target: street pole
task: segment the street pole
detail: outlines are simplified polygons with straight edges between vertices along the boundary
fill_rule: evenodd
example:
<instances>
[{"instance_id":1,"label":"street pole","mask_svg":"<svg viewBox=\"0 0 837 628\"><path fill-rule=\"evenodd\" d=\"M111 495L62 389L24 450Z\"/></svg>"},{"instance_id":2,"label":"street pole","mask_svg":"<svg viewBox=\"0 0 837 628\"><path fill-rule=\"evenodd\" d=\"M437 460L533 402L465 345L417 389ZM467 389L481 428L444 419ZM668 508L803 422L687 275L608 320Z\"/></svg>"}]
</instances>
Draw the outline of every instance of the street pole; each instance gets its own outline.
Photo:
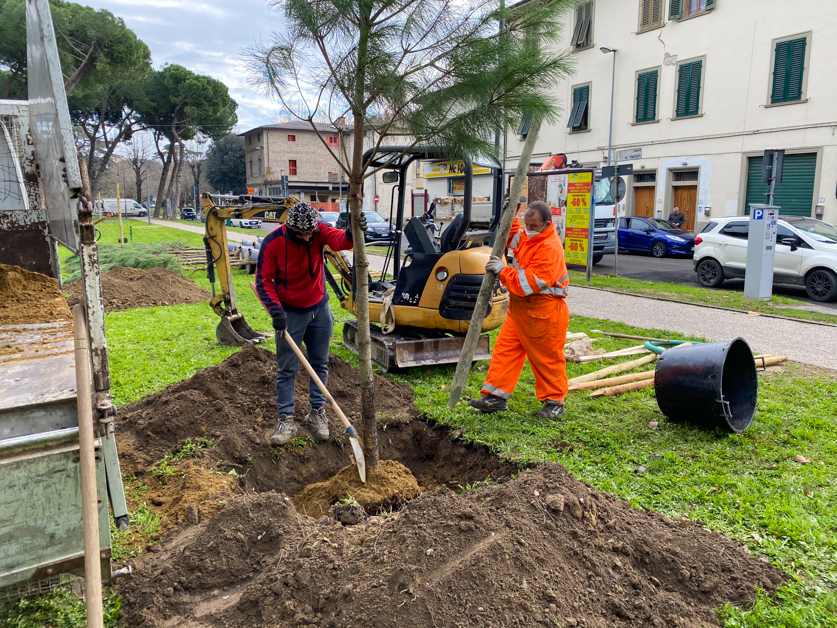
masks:
<instances>
[{"instance_id":1,"label":"street pole","mask_svg":"<svg viewBox=\"0 0 837 628\"><path fill-rule=\"evenodd\" d=\"M615 66L617 49L612 49L613 54L612 73L612 80L611 101L610 114L609 133L608 148L607 165L611 166L612 144L613 112L614 108L615 82Z\"/></svg>"},{"instance_id":2,"label":"street pole","mask_svg":"<svg viewBox=\"0 0 837 628\"><path fill-rule=\"evenodd\" d=\"M612 148L612 140L613 118L615 90L615 66L617 50L604 46L599 49L606 54L613 53L612 70L611 103L610 108L609 134L607 160L607 166L611 166ZM614 258L614 273L618 274L618 253L619 241L618 236L619 222L618 201L614 200L614 235L615 239Z\"/></svg>"},{"instance_id":3,"label":"street pole","mask_svg":"<svg viewBox=\"0 0 837 628\"><path fill-rule=\"evenodd\" d=\"M147 206L146 209L148 224L151 225L151 214L149 193L148 170L148 160L144 163L146 172L145 171L146 194L146 202Z\"/></svg>"}]
</instances>

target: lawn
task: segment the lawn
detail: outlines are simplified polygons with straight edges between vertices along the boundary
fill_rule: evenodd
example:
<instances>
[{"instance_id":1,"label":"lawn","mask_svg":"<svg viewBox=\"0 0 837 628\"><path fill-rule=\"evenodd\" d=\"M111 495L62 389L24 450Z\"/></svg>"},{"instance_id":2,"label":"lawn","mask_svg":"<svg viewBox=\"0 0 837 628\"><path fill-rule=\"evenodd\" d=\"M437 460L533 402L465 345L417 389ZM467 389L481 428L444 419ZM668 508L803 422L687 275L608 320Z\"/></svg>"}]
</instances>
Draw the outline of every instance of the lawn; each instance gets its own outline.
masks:
<instances>
[{"instance_id":1,"label":"lawn","mask_svg":"<svg viewBox=\"0 0 837 628\"><path fill-rule=\"evenodd\" d=\"M697 286L690 286L625 278L613 274L605 275L593 275L591 284L587 284L584 271L570 270L571 283L586 285L613 291L673 300L681 302L697 303L744 311L755 311L766 314L837 324L837 314L833 315L791 308L810 305L809 303L785 297L774 295L769 302L753 301L745 299L742 292L722 289L710 289Z\"/></svg>"},{"instance_id":2,"label":"lawn","mask_svg":"<svg viewBox=\"0 0 837 628\"><path fill-rule=\"evenodd\" d=\"M450 427L461 440L488 446L500 456L524 466L550 461L561 462L579 479L630 502L633 507L659 511L671 517L687 517L747 545L751 552L777 564L792 577L773 597L760 593L753 608L723 608L720 613L726 627L837 627L837 515L833 504L837 503L837 381L832 374L792 364L774 368L760 375L758 410L753 425L741 436L668 421L660 414L651 388L612 398L591 399L588 392L569 393L566 416L557 422L539 421L532 416L539 405L534 396L534 377L527 366L506 413L485 416L470 409L465 400L451 412L446 403L454 366L419 368L393 377L415 389L417 406L429 419ZM215 317L205 304L131 310L106 315L115 402L121 406L185 378L233 353L236 349L218 346L214 339ZM233 271L239 309L255 329L270 330L270 320L247 286L250 276ZM592 329L661 337L686 337L667 330L639 329L602 319L571 318L570 331L592 333ZM337 324L332 350L355 364L357 359L341 345L341 326L350 316L331 298ZM488 366L484 361L473 368L464 394L476 397ZM190 234L163 227L133 234L137 237L159 240L166 237L186 238ZM607 338L595 343L607 350L631 346L636 341ZM594 364L567 366L570 378L600 367ZM35 626L28 620L13 620L18 604L6 616L9 627ZM196 273L192 278L206 287L206 278ZM806 465L793 461L799 455L811 459Z\"/></svg>"}]
</instances>

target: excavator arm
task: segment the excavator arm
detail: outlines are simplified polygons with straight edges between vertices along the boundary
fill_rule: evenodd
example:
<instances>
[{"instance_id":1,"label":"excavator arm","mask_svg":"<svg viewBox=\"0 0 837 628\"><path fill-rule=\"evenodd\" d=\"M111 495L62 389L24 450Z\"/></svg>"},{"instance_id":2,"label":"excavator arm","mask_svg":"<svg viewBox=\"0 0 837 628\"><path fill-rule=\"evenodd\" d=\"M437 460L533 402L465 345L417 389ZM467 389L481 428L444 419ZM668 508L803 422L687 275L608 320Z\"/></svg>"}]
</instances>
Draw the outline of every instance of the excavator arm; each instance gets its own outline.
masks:
<instances>
[{"instance_id":1,"label":"excavator arm","mask_svg":"<svg viewBox=\"0 0 837 628\"><path fill-rule=\"evenodd\" d=\"M206 220L204 241L207 259L207 276L211 286L212 296L210 304L213 310L221 319L216 329L216 338L221 345L240 345L262 341L266 337L251 328L237 309L231 271L226 225L226 220L230 218L248 219L258 214L264 214L266 218L283 223L287 212L299 200L293 197L263 197L247 195L237 196L215 196L203 194L202 207ZM220 290L216 290L216 273Z\"/></svg>"}]
</instances>

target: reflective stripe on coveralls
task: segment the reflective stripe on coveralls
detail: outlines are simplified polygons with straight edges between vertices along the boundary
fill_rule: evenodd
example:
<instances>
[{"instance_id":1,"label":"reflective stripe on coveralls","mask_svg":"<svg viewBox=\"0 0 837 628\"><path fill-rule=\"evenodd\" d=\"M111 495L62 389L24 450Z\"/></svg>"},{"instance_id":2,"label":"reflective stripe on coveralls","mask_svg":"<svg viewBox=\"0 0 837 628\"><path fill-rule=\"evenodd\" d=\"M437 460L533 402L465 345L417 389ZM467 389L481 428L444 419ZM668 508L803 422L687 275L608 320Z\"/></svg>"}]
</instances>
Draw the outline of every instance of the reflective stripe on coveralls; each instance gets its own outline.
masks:
<instances>
[{"instance_id":1,"label":"reflective stripe on coveralls","mask_svg":"<svg viewBox=\"0 0 837 628\"><path fill-rule=\"evenodd\" d=\"M482 392L508 399L514 390L527 357L535 374L537 398L542 402L562 403L567 391L564 349L570 313L564 300L569 282L562 244L553 228L530 239L525 236L518 219L514 220L509 245L513 247L512 258L514 268L506 267L499 275L501 283L509 290L510 300L507 317L495 342L490 367Z\"/></svg>"}]
</instances>

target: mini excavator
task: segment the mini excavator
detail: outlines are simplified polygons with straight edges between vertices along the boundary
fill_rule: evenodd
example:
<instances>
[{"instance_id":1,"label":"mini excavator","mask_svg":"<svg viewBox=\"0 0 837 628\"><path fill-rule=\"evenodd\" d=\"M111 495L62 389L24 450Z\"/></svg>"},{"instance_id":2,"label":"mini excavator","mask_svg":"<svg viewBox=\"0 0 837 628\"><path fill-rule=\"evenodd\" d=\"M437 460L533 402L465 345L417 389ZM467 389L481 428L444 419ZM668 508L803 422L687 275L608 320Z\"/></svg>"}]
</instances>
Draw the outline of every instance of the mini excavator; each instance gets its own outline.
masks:
<instances>
[{"instance_id":1,"label":"mini excavator","mask_svg":"<svg viewBox=\"0 0 837 628\"><path fill-rule=\"evenodd\" d=\"M450 222L437 240L427 228L433 216L427 212L404 223L405 189L403 183L407 168L417 160L442 159L447 156L430 147L390 147L378 152L370 164L371 169L386 169L385 181L396 182L397 201L391 209L391 222L396 226L380 279L369 281L369 303L371 327L373 361L385 371L420 366L457 363L491 251L488 245L499 223L503 186L502 173L498 163L494 169L493 217L487 229L469 230L473 192L473 168L470 160L464 159L465 188L463 212ZM206 217L207 272L213 289L212 308L222 318L215 333L221 344L240 344L259 341L266 337L251 328L236 308L230 270L225 223L227 218L247 218L256 217L283 222L288 209L298 201L294 197L222 196L204 195L203 206ZM325 248L325 257L339 274L325 273L326 280L346 311L357 314L355 269L346 254ZM487 332L499 327L505 318L509 295L497 280L481 331ZM345 346L358 353L358 329L356 319L344 322L343 339ZM473 360L490 359L489 335L482 333ZM402 263L401 232L398 226L403 224L408 245ZM222 292L215 294L213 266L217 268ZM394 280L387 279L390 262Z\"/></svg>"}]
</instances>

